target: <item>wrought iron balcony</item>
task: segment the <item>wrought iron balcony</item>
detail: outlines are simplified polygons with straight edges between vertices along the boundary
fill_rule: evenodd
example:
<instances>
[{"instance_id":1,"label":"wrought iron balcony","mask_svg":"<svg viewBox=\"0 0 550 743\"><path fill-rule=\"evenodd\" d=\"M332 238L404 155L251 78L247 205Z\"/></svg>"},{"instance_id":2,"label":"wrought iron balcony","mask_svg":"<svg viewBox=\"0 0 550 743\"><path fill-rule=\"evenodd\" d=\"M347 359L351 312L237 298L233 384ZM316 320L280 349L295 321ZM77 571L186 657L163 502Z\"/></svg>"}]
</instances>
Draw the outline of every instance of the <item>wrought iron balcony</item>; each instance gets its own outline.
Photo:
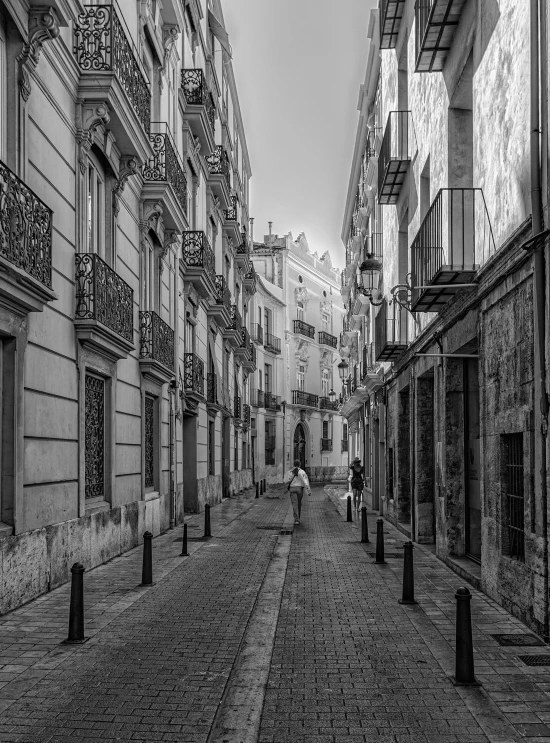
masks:
<instances>
[{"instance_id":1,"label":"wrought iron balcony","mask_svg":"<svg viewBox=\"0 0 550 743\"><path fill-rule=\"evenodd\" d=\"M391 49L395 48L403 16L405 4L405 0L381 0L380 5L380 49Z\"/></svg>"},{"instance_id":2,"label":"wrought iron balcony","mask_svg":"<svg viewBox=\"0 0 550 743\"><path fill-rule=\"evenodd\" d=\"M387 361L393 361L399 357L407 348L407 329L406 310L396 303L388 304L388 300L384 300L375 319L375 330L376 360Z\"/></svg>"},{"instance_id":3,"label":"wrought iron balcony","mask_svg":"<svg viewBox=\"0 0 550 743\"><path fill-rule=\"evenodd\" d=\"M240 422L241 416L241 397L236 395L234 398L233 415L234 419L239 422Z\"/></svg>"},{"instance_id":4,"label":"wrought iron balcony","mask_svg":"<svg viewBox=\"0 0 550 743\"><path fill-rule=\"evenodd\" d=\"M241 234L241 243L237 247L236 253L239 255L249 255L250 251L250 244L249 239L247 234L244 230Z\"/></svg>"},{"instance_id":5,"label":"wrought iron balcony","mask_svg":"<svg viewBox=\"0 0 550 743\"><path fill-rule=\"evenodd\" d=\"M249 428L251 419L251 410L250 405L245 403L242 407L242 424L245 429Z\"/></svg>"},{"instance_id":6,"label":"wrought iron balcony","mask_svg":"<svg viewBox=\"0 0 550 743\"><path fill-rule=\"evenodd\" d=\"M230 313L231 305L231 295L226 278L222 275L215 275L215 287L214 300L216 304L225 306Z\"/></svg>"},{"instance_id":7,"label":"wrought iron balcony","mask_svg":"<svg viewBox=\"0 0 550 743\"><path fill-rule=\"evenodd\" d=\"M218 375L214 372L209 372L207 375L207 404L214 406L221 406L221 397L219 389L219 382Z\"/></svg>"},{"instance_id":8,"label":"wrought iron balcony","mask_svg":"<svg viewBox=\"0 0 550 743\"><path fill-rule=\"evenodd\" d=\"M341 443L341 451L343 452L347 452L348 450L348 440L342 440Z\"/></svg>"},{"instance_id":9,"label":"wrought iron balcony","mask_svg":"<svg viewBox=\"0 0 550 743\"><path fill-rule=\"evenodd\" d=\"M256 292L257 279L257 275L255 271L254 266L251 261L244 278L243 285L248 292L252 295ZM237 256L237 264L241 263L238 254Z\"/></svg>"},{"instance_id":10,"label":"wrought iron balcony","mask_svg":"<svg viewBox=\"0 0 550 743\"><path fill-rule=\"evenodd\" d=\"M257 323L253 323L251 326L251 336L252 340L260 345L263 345L263 329L261 325Z\"/></svg>"},{"instance_id":11,"label":"wrought iron balcony","mask_svg":"<svg viewBox=\"0 0 550 743\"><path fill-rule=\"evenodd\" d=\"M215 277L215 259L213 251L204 232L200 231L187 231L183 233L182 259L184 279L190 281L195 287L198 292L204 297L213 297L215 289L214 281Z\"/></svg>"},{"instance_id":12,"label":"wrought iron balcony","mask_svg":"<svg viewBox=\"0 0 550 743\"><path fill-rule=\"evenodd\" d=\"M249 341L248 348L248 354L244 358L242 362L243 367L251 371L255 371L257 364L257 356L256 347L253 342Z\"/></svg>"},{"instance_id":13,"label":"wrought iron balcony","mask_svg":"<svg viewBox=\"0 0 550 743\"><path fill-rule=\"evenodd\" d=\"M241 327L240 336L240 341L239 345L235 348L234 353L236 356L240 356L244 359L249 360L251 355L250 348L251 344L250 339L250 335L248 331L245 327Z\"/></svg>"},{"instance_id":14,"label":"wrought iron balcony","mask_svg":"<svg viewBox=\"0 0 550 743\"><path fill-rule=\"evenodd\" d=\"M461 289L472 287L477 269L495 250L495 243L482 189L441 189L436 196L421 225L412 245L412 297L411 310L419 312L438 311Z\"/></svg>"},{"instance_id":15,"label":"wrought iron balcony","mask_svg":"<svg viewBox=\"0 0 550 743\"><path fill-rule=\"evenodd\" d=\"M0 161L0 258L4 259L49 289L52 289L52 210L21 181L4 163Z\"/></svg>"},{"instance_id":16,"label":"wrought iron balcony","mask_svg":"<svg viewBox=\"0 0 550 743\"><path fill-rule=\"evenodd\" d=\"M210 128L210 136L213 137L215 129L215 105L210 91L208 87L203 69L182 69L181 86L188 106L199 106L204 107L206 119Z\"/></svg>"},{"instance_id":17,"label":"wrought iron balcony","mask_svg":"<svg viewBox=\"0 0 550 743\"><path fill-rule=\"evenodd\" d=\"M312 394L305 392L302 390L292 390L292 404L297 405L302 405L317 408L319 399L317 395Z\"/></svg>"},{"instance_id":18,"label":"wrought iron balcony","mask_svg":"<svg viewBox=\"0 0 550 743\"><path fill-rule=\"evenodd\" d=\"M281 339L269 333L265 333L265 341L264 346L266 350L276 354L281 354Z\"/></svg>"},{"instance_id":19,"label":"wrought iron balcony","mask_svg":"<svg viewBox=\"0 0 550 743\"><path fill-rule=\"evenodd\" d=\"M75 321L84 320L90 320L97 321L123 338L129 343L133 345L133 290L111 267L96 254L90 253L80 253L75 256L76 269L75 273L76 295Z\"/></svg>"},{"instance_id":20,"label":"wrought iron balcony","mask_svg":"<svg viewBox=\"0 0 550 743\"><path fill-rule=\"evenodd\" d=\"M204 362L194 353L186 353L184 356L184 387L187 394L204 397Z\"/></svg>"},{"instance_id":21,"label":"wrought iron balcony","mask_svg":"<svg viewBox=\"0 0 550 743\"><path fill-rule=\"evenodd\" d=\"M158 362L173 372L175 368L174 355L174 332L170 326L162 320L156 312L152 311L140 311L139 316L140 338L140 359L151 359Z\"/></svg>"},{"instance_id":22,"label":"wrought iron balcony","mask_svg":"<svg viewBox=\"0 0 550 743\"><path fill-rule=\"evenodd\" d=\"M294 333L303 335L309 338L314 339L315 335L315 327L301 320L294 320Z\"/></svg>"},{"instance_id":23,"label":"wrought iron balcony","mask_svg":"<svg viewBox=\"0 0 550 743\"><path fill-rule=\"evenodd\" d=\"M149 137L152 144L153 155L142 169L142 175L145 182L164 182L171 185L177 200L186 215L188 203L187 181L185 176L183 164L180 158L172 136L165 122L152 122Z\"/></svg>"},{"instance_id":24,"label":"wrought iron balcony","mask_svg":"<svg viewBox=\"0 0 550 743\"><path fill-rule=\"evenodd\" d=\"M236 305L232 304L231 307L231 322L229 328L235 332L242 338L242 318L238 309Z\"/></svg>"},{"instance_id":25,"label":"wrought iron balcony","mask_svg":"<svg viewBox=\"0 0 550 743\"><path fill-rule=\"evenodd\" d=\"M396 204L413 156L415 151L414 130L410 111L393 111L389 113L378 162L378 204Z\"/></svg>"},{"instance_id":26,"label":"wrought iron balcony","mask_svg":"<svg viewBox=\"0 0 550 743\"><path fill-rule=\"evenodd\" d=\"M253 407L263 408L265 405L265 401L264 392L258 389L256 390L251 390L251 396L250 400Z\"/></svg>"},{"instance_id":27,"label":"wrought iron balcony","mask_svg":"<svg viewBox=\"0 0 550 743\"><path fill-rule=\"evenodd\" d=\"M325 410L332 410L336 411L338 408L337 401L332 401L327 397L320 397L319 404L320 409Z\"/></svg>"},{"instance_id":28,"label":"wrought iron balcony","mask_svg":"<svg viewBox=\"0 0 550 743\"><path fill-rule=\"evenodd\" d=\"M416 0L415 9L415 26L416 72L431 72L442 71L456 31L466 0Z\"/></svg>"},{"instance_id":29,"label":"wrought iron balcony","mask_svg":"<svg viewBox=\"0 0 550 743\"><path fill-rule=\"evenodd\" d=\"M237 201L237 197L234 193L230 198L231 205L228 209L224 209L224 215L225 221L230 222L236 222L238 218Z\"/></svg>"},{"instance_id":30,"label":"wrought iron balcony","mask_svg":"<svg viewBox=\"0 0 550 743\"><path fill-rule=\"evenodd\" d=\"M377 375L381 368L380 365L376 359L376 346L374 342L372 342L364 345L362 355L362 361L361 378L378 376Z\"/></svg>"},{"instance_id":31,"label":"wrought iron balcony","mask_svg":"<svg viewBox=\"0 0 550 743\"><path fill-rule=\"evenodd\" d=\"M321 438L321 451L327 451L331 452L333 449L332 439L330 438Z\"/></svg>"},{"instance_id":32,"label":"wrought iron balcony","mask_svg":"<svg viewBox=\"0 0 550 743\"><path fill-rule=\"evenodd\" d=\"M265 408L269 410L276 411L280 411L281 407L281 400L280 396L277 396L269 392L265 392Z\"/></svg>"},{"instance_id":33,"label":"wrought iron balcony","mask_svg":"<svg viewBox=\"0 0 550 743\"><path fill-rule=\"evenodd\" d=\"M136 48L132 42L121 12L115 2L96 5L85 5L83 14L79 15L74 25L74 44L73 48L78 66L83 73L90 73L90 77L96 78L102 73L113 73L124 90L141 124L146 132L150 131L151 108L151 97L148 79Z\"/></svg>"},{"instance_id":34,"label":"wrought iron balcony","mask_svg":"<svg viewBox=\"0 0 550 743\"><path fill-rule=\"evenodd\" d=\"M318 334L318 340L319 344L329 346L333 348L337 348L337 338L334 336L324 331L320 331Z\"/></svg>"},{"instance_id":35,"label":"wrought iron balcony","mask_svg":"<svg viewBox=\"0 0 550 743\"><path fill-rule=\"evenodd\" d=\"M210 177L220 177L215 181L220 180L227 190L225 201L229 204L231 183L230 182L230 170L229 159L226 151L222 145L217 145L212 153L205 158L209 169Z\"/></svg>"}]
</instances>

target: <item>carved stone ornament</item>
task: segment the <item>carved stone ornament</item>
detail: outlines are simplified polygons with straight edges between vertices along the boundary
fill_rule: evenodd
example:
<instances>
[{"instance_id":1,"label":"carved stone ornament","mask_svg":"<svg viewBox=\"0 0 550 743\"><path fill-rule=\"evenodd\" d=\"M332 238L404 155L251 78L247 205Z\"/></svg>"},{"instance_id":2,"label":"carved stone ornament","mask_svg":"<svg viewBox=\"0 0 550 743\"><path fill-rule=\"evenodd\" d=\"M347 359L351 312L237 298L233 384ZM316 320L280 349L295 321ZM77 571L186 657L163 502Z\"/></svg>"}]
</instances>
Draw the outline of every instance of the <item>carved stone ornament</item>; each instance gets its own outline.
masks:
<instances>
[{"instance_id":1,"label":"carved stone ornament","mask_svg":"<svg viewBox=\"0 0 550 743\"><path fill-rule=\"evenodd\" d=\"M332 315L332 302L328 300L324 300L320 302L320 309L321 313L326 313L324 314Z\"/></svg>"},{"instance_id":2,"label":"carved stone ornament","mask_svg":"<svg viewBox=\"0 0 550 743\"><path fill-rule=\"evenodd\" d=\"M169 251L175 246L177 252L179 245L179 240L181 233L176 230L165 230L165 235L161 257L161 261L165 259Z\"/></svg>"},{"instance_id":3,"label":"carved stone ornament","mask_svg":"<svg viewBox=\"0 0 550 743\"><path fill-rule=\"evenodd\" d=\"M120 206L119 201L121 195L125 187L128 178L138 172L139 162L135 157L130 156L121 157L119 174L115 184L112 190L112 203L115 216L118 216Z\"/></svg>"},{"instance_id":4,"label":"carved stone ornament","mask_svg":"<svg viewBox=\"0 0 550 743\"><path fill-rule=\"evenodd\" d=\"M300 338L295 338L295 357L297 361L307 364L309 361L309 345L308 341Z\"/></svg>"},{"instance_id":5,"label":"carved stone ornament","mask_svg":"<svg viewBox=\"0 0 550 743\"><path fill-rule=\"evenodd\" d=\"M106 103L102 102L86 103L80 100L76 108L76 122L77 128L76 139L78 143L79 154L78 155L80 170L83 175L86 171L87 164L86 159L86 154L91 148L96 130L101 126L106 126L110 120L109 109Z\"/></svg>"},{"instance_id":6,"label":"carved stone ornament","mask_svg":"<svg viewBox=\"0 0 550 743\"><path fill-rule=\"evenodd\" d=\"M333 359L332 352L328 350L322 350L320 356L320 370L327 369L331 369L333 365Z\"/></svg>"},{"instance_id":7,"label":"carved stone ornament","mask_svg":"<svg viewBox=\"0 0 550 743\"><path fill-rule=\"evenodd\" d=\"M55 39L59 34L59 22L54 9L45 5L30 8L28 12L28 38L17 58L18 70L18 83L23 101L27 101L31 92L30 76L36 69L43 44L47 41Z\"/></svg>"},{"instance_id":8,"label":"carved stone ornament","mask_svg":"<svg viewBox=\"0 0 550 743\"><path fill-rule=\"evenodd\" d=\"M162 64L159 69L159 88L162 93L163 87L163 75L165 72L167 66L171 51L179 35L180 29L176 24L164 24L162 32L164 52Z\"/></svg>"},{"instance_id":9,"label":"carved stone ornament","mask_svg":"<svg viewBox=\"0 0 550 743\"><path fill-rule=\"evenodd\" d=\"M155 233L160 243L164 245L164 236L163 207L161 203L150 200L147 200L141 203L141 211L140 230L145 233L151 230Z\"/></svg>"},{"instance_id":10,"label":"carved stone ornament","mask_svg":"<svg viewBox=\"0 0 550 743\"><path fill-rule=\"evenodd\" d=\"M308 291L306 287L295 287L295 297L296 303L301 302L303 303L304 309L307 309L308 301L309 303L309 298Z\"/></svg>"},{"instance_id":11,"label":"carved stone ornament","mask_svg":"<svg viewBox=\"0 0 550 743\"><path fill-rule=\"evenodd\" d=\"M199 305L199 297L194 287L189 284L187 291L187 300L186 307L188 311L190 311L193 318L196 319Z\"/></svg>"}]
</instances>

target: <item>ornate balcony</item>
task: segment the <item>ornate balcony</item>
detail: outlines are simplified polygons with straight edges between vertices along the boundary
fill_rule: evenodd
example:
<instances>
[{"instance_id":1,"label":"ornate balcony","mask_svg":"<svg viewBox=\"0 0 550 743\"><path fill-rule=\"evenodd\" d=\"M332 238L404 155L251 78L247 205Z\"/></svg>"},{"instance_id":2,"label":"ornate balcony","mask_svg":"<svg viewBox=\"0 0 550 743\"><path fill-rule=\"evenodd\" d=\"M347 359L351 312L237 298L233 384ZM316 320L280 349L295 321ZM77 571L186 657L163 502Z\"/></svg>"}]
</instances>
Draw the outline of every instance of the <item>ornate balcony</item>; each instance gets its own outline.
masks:
<instances>
[{"instance_id":1,"label":"ornate balcony","mask_svg":"<svg viewBox=\"0 0 550 743\"><path fill-rule=\"evenodd\" d=\"M263 329L261 325L254 322L251 326L251 339L259 345L263 345L263 339L264 335L263 333Z\"/></svg>"},{"instance_id":2,"label":"ornate balcony","mask_svg":"<svg viewBox=\"0 0 550 743\"><path fill-rule=\"evenodd\" d=\"M251 395L250 400L251 406L259 408L264 408L265 404L265 399L263 390L251 390Z\"/></svg>"},{"instance_id":3,"label":"ornate balcony","mask_svg":"<svg viewBox=\"0 0 550 743\"><path fill-rule=\"evenodd\" d=\"M266 333L264 346L266 350L272 353L277 354L281 354L281 339L269 333Z\"/></svg>"},{"instance_id":4,"label":"ornate balcony","mask_svg":"<svg viewBox=\"0 0 550 743\"><path fill-rule=\"evenodd\" d=\"M341 450L343 453L348 451L348 440L341 440Z\"/></svg>"},{"instance_id":5,"label":"ornate balcony","mask_svg":"<svg viewBox=\"0 0 550 743\"><path fill-rule=\"evenodd\" d=\"M416 72L431 72L442 71L456 31L466 0L416 0L415 9L415 24Z\"/></svg>"},{"instance_id":6,"label":"ornate balcony","mask_svg":"<svg viewBox=\"0 0 550 743\"><path fill-rule=\"evenodd\" d=\"M195 353L184 353L184 385L185 393L188 397L204 400L204 363Z\"/></svg>"},{"instance_id":7,"label":"ornate balcony","mask_svg":"<svg viewBox=\"0 0 550 743\"><path fill-rule=\"evenodd\" d=\"M381 0L380 7L380 49L391 49L395 48L402 21L405 4L405 0Z\"/></svg>"},{"instance_id":8,"label":"ornate balcony","mask_svg":"<svg viewBox=\"0 0 550 743\"><path fill-rule=\"evenodd\" d=\"M280 396L277 396L269 392L265 392L265 409L273 411L281 411L281 400Z\"/></svg>"},{"instance_id":9,"label":"ornate balcony","mask_svg":"<svg viewBox=\"0 0 550 743\"><path fill-rule=\"evenodd\" d=\"M242 319L239 311L236 305L232 304L230 312L230 322L226 329L223 332L223 336L227 341L235 350L241 346L242 338Z\"/></svg>"},{"instance_id":10,"label":"ornate balcony","mask_svg":"<svg viewBox=\"0 0 550 743\"><path fill-rule=\"evenodd\" d=\"M332 439L328 438L321 438L321 451L325 451L332 452L333 448Z\"/></svg>"},{"instance_id":11,"label":"ornate balcony","mask_svg":"<svg viewBox=\"0 0 550 743\"><path fill-rule=\"evenodd\" d=\"M319 399L317 395L312 394L305 392L301 390L292 390L292 404L295 405L317 408Z\"/></svg>"},{"instance_id":12,"label":"ornate balcony","mask_svg":"<svg viewBox=\"0 0 550 743\"><path fill-rule=\"evenodd\" d=\"M361 377L364 384L368 380L379 379L382 370L381 366L376 359L376 346L374 342L372 342L363 346Z\"/></svg>"},{"instance_id":13,"label":"ornate balcony","mask_svg":"<svg viewBox=\"0 0 550 743\"><path fill-rule=\"evenodd\" d=\"M213 298L215 294L215 257L204 231L185 231L183 235L182 257L184 280L190 282L201 296Z\"/></svg>"},{"instance_id":14,"label":"ornate balcony","mask_svg":"<svg viewBox=\"0 0 550 743\"><path fill-rule=\"evenodd\" d=\"M383 205L396 204L413 156L416 150L412 120L410 111L392 111L389 115L380 151L378 163L378 203Z\"/></svg>"},{"instance_id":15,"label":"ornate balcony","mask_svg":"<svg viewBox=\"0 0 550 743\"><path fill-rule=\"evenodd\" d=\"M219 382L217 374L213 372L209 372L207 375L207 402L208 406L221 406L221 396L219 393L218 386Z\"/></svg>"},{"instance_id":16,"label":"ornate balcony","mask_svg":"<svg viewBox=\"0 0 550 743\"><path fill-rule=\"evenodd\" d=\"M319 408L322 410L330 410L337 411L338 406L336 401L332 401L327 397L320 397L319 402Z\"/></svg>"},{"instance_id":17,"label":"ornate balcony","mask_svg":"<svg viewBox=\"0 0 550 743\"><path fill-rule=\"evenodd\" d=\"M159 201L163 203L164 209L163 216L166 227L183 231L184 219L187 215L188 207L188 198L187 183L182 162L171 134L165 122L152 122L149 138L151 143L153 154L146 162L142 169L144 184L141 198Z\"/></svg>"},{"instance_id":18,"label":"ornate balcony","mask_svg":"<svg viewBox=\"0 0 550 743\"><path fill-rule=\"evenodd\" d=\"M251 409L249 404L243 404L242 409L242 426L245 430L250 427L251 415Z\"/></svg>"},{"instance_id":19,"label":"ornate balcony","mask_svg":"<svg viewBox=\"0 0 550 743\"><path fill-rule=\"evenodd\" d=\"M42 311L44 304L57 298L52 289L52 225L53 213L4 163L0 162L0 264L2 268L0 272L0 296L19 312Z\"/></svg>"},{"instance_id":20,"label":"ornate balcony","mask_svg":"<svg viewBox=\"0 0 550 743\"><path fill-rule=\"evenodd\" d=\"M257 275L255 271L254 266L251 261L243 281L243 285L246 291L251 295L255 294L257 285ZM239 263L238 254L237 255L237 263Z\"/></svg>"},{"instance_id":21,"label":"ornate balcony","mask_svg":"<svg viewBox=\"0 0 550 743\"><path fill-rule=\"evenodd\" d=\"M241 398L237 394L234 398L233 411L233 417L235 427L240 427L241 423Z\"/></svg>"},{"instance_id":22,"label":"ornate balcony","mask_svg":"<svg viewBox=\"0 0 550 743\"><path fill-rule=\"evenodd\" d=\"M214 278L214 293L212 298L213 302L208 308L207 313L209 317L213 318L222 330L228 327L231 321L231 296L227 282L223 275L216 275Z\"/></svg>"},{"instance_id":23,"label":"ornate balcony","mask_svg":"<svg viewBox=\"0 0 550 743\"><path fill-rule=\"evenodd\" d=\"M412 245L412 297L411 310L418 312L437 312L460 290L473 287L478 266L496 251L490 221L481 189L441 189L436 196L421 225Z\"/></svg>"},{"instance_id":24,"label":"ornate balcony","mask_svg":"<svg viewBox=\"0 0 550 743\"><path fill-rule=\"evenodd\" d=\"M249 355L243 359L242 364L243 368L249 371L255 371L257 367L257 356L256 347L252 341L249 341Z\"/></svg>"},{"instance_id":25,"label":"ornate balcony","mask_svg":"<svg viewBox=\"0 0 550 743\"><path fill-rule=\"evenodd\" d=\"M337 346L337 338L334 336L324 331L320 331L318 334L318 341L320 345L326 345L336 349Z\"/></svg>"},{"instance_id":26,"label":"ornate balcony","mask_svg":"<svg viewBox=\"0 0 550 743\"><path fill-rule=\"evenodd\" d=\"M170 380L174 375L175 366L174 353L174 331L153 311L140 311L139 316L140 344L140 368L143 374L151 377L162 384Z\"/></svg>"},{"instance_id":27,"label":"ornate balcony","mask_svg":"<svg viewBox=\"0 0 550 743\"><path fill-rule=\"evenodd\" d=\"M74 40L73 49L80 72L78 97L93 109L100 104L108 104L108 124L116 139L118 147L122 154L137 154L142 162L146 160L150 151L148 139L151 115L151 97L149 81L138 52L116 2L109 2L98 5L85 5L84 10L74 25Z\"/></svg>"},{"instance_id":28,"label":"ornate balcony","mask_svg":"<svg viewBox=\"0 0 550 743\"><path fill-rule=\"evenodd\" d=\"M239 244L241 233L240 226L238 220L239 215L238 212L238 199L236 194L232 194L230 198L230 208L224 209L224 222L223 229L226 234L231 240L233 245Z\"/></svg>"},{"instance_id":29,"label":"ornate balcony","mask_svg":"<svg viewBox=\"0 0 550 743\"><path fill-rule=\"evenodd\" d=\"M376 361L395 361L407 348L407 332L406 311L394 302L390 305L386 299L381 306L375 320L375 337Z\"/></svg>"},{"instance_id":30,"label":"ornate balcony","mask_svg":"<svg viewBox=\"0 0 550 743\"><path fill-rule=\"evenodd\" d=\"M309 338L314 339L315 337L315 327L301 320L294 320L293 328L295 334L299 334Z\"/></svg>"},{"instance_id":31,"label":"ornate balcony","mask_svg":"<svg viewBox=\"0 0 550 743\"><path fill-rule=\"evenodd\" d=\"M74 322L78 339L83 343L91 346L110 356L113 360L125 358L134 347L133 304L133 290L115 271L96 254L90 253L80 253L75 256L76 309Z\"/></svg>"},{"instance_id":32,"label":"ornate balcony","mask_svg":"<svg viewBox=\"0 0 550 743\"><path fill-rule=\"evenodd\" d=\"M204 71L200 69L183 69L181 80L181 94L183 98L185 113L185 119L188 123L194 136L199 139L203 151L211 152L215 145L214 141L216 110L212 95L208 87Z\"/></svg>"},{"instance_id":33,"label":"ornate balcony","mask_svg":"<svg viewBox=\"0 0 550 743\"><path fill-rule=\"evenodd\" d=\"M236 248L235 257L236 262L246 276L248 273L251 265L250 258L250 242L246 231L242 231L240 238ZM255 272L250 278L255 277Z\"/></svg>"},{"instance_id":34,"label":"ornate balcony","mask_svg":"<svg viewBox=\"0 0 550 743\"><path fill-rule=\"evenodd\" d=\"M217 145L214 149L212 153L205 158L209 172L208 181L214 193L219 199L223 209L228 209L231 204L231 186L229 158L226 151L222 145Z\"/></svg>"},{"instance_id":35,"label":"ornate balcony","mask_svg":"<svg viewBox=\"0 0 550 743\"><path fill-rule=\"evenodd\" d=\"M239 345L234 349L234 353L235 357L239 357L244 360L250 360L250 335L248 331L245 327L241 327L241 341Z\"/></svg>"}]
</instances>

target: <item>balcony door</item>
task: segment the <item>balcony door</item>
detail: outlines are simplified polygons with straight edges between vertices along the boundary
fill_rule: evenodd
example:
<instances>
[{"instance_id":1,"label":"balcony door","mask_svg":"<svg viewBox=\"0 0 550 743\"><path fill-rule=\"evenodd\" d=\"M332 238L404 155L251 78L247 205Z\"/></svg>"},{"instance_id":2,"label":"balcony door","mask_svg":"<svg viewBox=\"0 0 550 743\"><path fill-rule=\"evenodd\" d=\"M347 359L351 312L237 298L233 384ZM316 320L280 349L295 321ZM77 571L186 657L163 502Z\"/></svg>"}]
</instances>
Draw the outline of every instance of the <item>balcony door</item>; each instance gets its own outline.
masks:
<instances>
[{"instance_id":1,"label":"balcony door","mask_svg":"<svg viewBox=\"0 0 550 743\"><path fill-rule=\"evenodd\" d=\"M302 424L300 422L295 429L294 440L294 460L300 460L300 466L303 470L305 467L306 437L305 430Z\"/></svg>"}]
</instances>

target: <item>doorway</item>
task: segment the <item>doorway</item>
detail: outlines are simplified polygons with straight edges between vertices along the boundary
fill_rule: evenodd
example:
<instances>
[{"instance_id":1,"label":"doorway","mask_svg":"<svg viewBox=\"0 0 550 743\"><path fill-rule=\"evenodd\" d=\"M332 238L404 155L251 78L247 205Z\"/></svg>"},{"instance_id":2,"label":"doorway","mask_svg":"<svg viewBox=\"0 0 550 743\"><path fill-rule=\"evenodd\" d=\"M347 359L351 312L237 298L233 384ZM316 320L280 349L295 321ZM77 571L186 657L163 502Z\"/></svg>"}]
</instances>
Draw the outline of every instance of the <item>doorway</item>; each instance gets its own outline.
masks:
<instances>
[{"instance_id":1,"label":"doorway","mask_svg":"<svg viewBox=\"0 0 550 743\"><path fill-rule=\"evenodd\" d=\"M222 426L222 497L227 498L230 494L229 490L230 478L230 462L229 464L230 451L229 447L230 443L230 418L228 417L223 419Z\"/></svg>"},{"instance_id":2,"label":"doorway","mask_svg":"<svg viewBox=\"0 0 550 743\"><path fill-rule=\"evenodd\" d=\"M465 359L463 368L464 390L464 420L465 430L464 434L465 462L465 544L467 556L477 562L481 562L481 547L482 543L481 530L480 470L480 435L478 359Z\"/></svg>"},{"instance_id":3,"label":"doorway","mask_svg":"<svg viewBox=\"0 0 550 743\"><path fill-rule=\"evenodd\" d=\"M294 440L294 460L299 460L301 469L305 469L306 436L303 425L300 422L295 429Z\"/></svg>"}]
</instances>

